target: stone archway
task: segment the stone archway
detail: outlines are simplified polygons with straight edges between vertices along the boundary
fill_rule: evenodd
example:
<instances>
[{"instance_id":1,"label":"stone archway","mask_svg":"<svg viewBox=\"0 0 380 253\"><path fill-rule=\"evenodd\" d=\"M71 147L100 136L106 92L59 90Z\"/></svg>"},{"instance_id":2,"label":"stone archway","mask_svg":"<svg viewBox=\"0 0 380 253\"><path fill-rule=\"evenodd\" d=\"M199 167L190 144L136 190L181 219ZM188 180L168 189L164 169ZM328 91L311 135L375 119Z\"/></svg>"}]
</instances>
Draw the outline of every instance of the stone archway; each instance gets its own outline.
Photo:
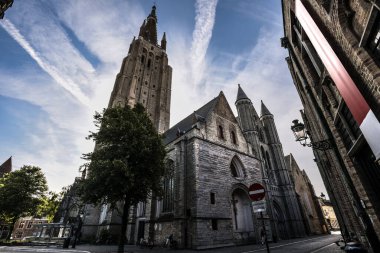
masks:
<instances>
[{"instance_id":1,"label":"stone archway","mask_svg":"<svg viewBox=\"0 0 380 253\"><path fill-rule=\"evenodd\" d=\"M246 233L249 235L250 232L254 231L254 228L252 214L251 202L248 196L247 192L240 188L236 188L232 193L233 215L233 219L234 231L240 233Z\"/></svg>"},{"instance_id":2,"label":"stone archway","mask_svg":"<svg viewBox=\"0 0 380 253\"><path fill-rule=\"evenodd\" d=\"M287 232L284 215L280 206L274 200L273 204L274 208L274 219L277 224L278 234L277 233L278 239L287 239L289 238L289 234L288 236Z\"/></svg>"}]
</instances>

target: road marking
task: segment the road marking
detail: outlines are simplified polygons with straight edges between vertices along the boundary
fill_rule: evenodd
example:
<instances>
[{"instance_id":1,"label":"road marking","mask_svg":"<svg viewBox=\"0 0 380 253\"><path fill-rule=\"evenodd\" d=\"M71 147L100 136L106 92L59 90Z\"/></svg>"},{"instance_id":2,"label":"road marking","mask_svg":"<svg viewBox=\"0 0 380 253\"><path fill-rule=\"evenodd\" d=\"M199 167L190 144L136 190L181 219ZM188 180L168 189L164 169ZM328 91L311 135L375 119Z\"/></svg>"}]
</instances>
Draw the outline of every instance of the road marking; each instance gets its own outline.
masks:
<instances>
[{"instance_id":1,"label":"road marking","mask_svg":"<svg viewBox=\"0 0 380 253\"><path fill-rule=\"evenodd\" d=\"M330 244L318 249L311 252L309 253L314 253L319 251L325 248L335 244L336 243L332 243Z\"/></svg>"},{"instance_id":2,"label":"road marking","mask_svg":"<svg viewBox=\"0 0 380 253\"><path fill-rule=\"evenodd\" d=\"M300 241L284 244L276 246L273 246L269 248L271 249L279 248L281 247L290 245L304 242L317 239L318 238L310 238L312 239L308 239ZM240 252L243 253L248 253L260 251L266 250L265 248L261 248L263 249L259 249L250 251Z\"/></svg>"}]
</instances>

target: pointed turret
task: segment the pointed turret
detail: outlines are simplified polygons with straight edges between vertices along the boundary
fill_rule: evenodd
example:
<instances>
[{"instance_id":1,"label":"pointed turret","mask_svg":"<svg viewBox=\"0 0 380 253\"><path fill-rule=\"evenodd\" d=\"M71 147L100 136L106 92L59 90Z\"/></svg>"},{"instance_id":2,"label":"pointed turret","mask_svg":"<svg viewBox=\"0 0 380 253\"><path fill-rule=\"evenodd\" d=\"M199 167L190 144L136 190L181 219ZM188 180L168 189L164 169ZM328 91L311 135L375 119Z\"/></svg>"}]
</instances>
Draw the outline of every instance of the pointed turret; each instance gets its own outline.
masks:
<instances>
[{"instance_id":1,"label":"pointed turret","mask_svg":"<svg viewBox=\"0 0 380 253\"><path fill-rule=\"evenodd\" d=\"M238 84L238 91L237 98L235 104L240 100L244 99L248 99L249 101L249 99L243 90L240 86L240 84Z\"/></svg>"},{"instance_id":2,"label":"pointed turret","mask_svg":"<svg viewBox=\"0 0 380 253\"><path fill-rule=\"evenodd\" d=\"M166 42L167 44L166 37L166 33L164 32L161 42L161 48L165 50L166 50Z\"/></svg>"},{"instance_id":3,"label":"pointed turret","mask_svg":"<svg viewBox=\"0 0 380 253\"><path fill-rule=\"evenodd\" d=\"M272 115L265 105L261 99L261 117L265 115Z\"/></svg>"},{"instance_id":4,"label":"pointed turret","mask_svg":"<svg viewBox=\"0 0 380 253\"><path fill-rule=\"evenodd\" d=\"M139 36L140 36L147 40L155 45L157 45L157 24L156 7L157 6L153 5L151 12L148 16L146 20L144 20L142 25L140 28Z\"/></svg>"},{"instance_id":5,"label":"pointed turret","mask_svg":"<svg viewBox=\"0 0 380 253\"><path fill-rule=\"evenodd\" d=\"M142 24L140 28L139 35L139 36L143 36L144 35L144 31L146 24L146 20L144 19Z\"/></svg>"},{"instance_id":6,"label":"pointed turret","mask_svg":"<svg viewBox=\"0 0 380 253\"><path fill-rule=\"evenodd\" d=\"M238 112L239 120L239 124L247 141L252 145L252 151L255 156L259 158L259 147L258 128L258 124L260 124L258 115L251 101L247 96L239 84L238 87L237 99L235 103Z\"/></svg>"}]
</instances>

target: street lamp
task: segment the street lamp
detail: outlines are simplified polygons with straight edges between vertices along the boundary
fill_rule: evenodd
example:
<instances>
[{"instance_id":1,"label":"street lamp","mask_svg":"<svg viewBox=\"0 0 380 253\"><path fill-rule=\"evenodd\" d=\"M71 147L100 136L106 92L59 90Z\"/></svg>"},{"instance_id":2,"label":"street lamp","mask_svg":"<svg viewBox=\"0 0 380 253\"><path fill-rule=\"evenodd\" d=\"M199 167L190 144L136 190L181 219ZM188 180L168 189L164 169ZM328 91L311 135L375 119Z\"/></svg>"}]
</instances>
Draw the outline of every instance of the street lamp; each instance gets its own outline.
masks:
<instances>
[{"instance_id":1,"label":"street lamp","mask_svg":"<svg viewBox=\"0 0 380 253\"><path fill-rule=\"evenodd\" d=\"M291 129L293 132L297 142L301 142L299 143L304 146L311 147L314 149L318 150L325 151L332 148L332 145L329 140L324 140L313 142L312 142L309 137L309 133L310 132L305 129L305 125L301 122L298 121L300 120L294 119L296 120L292 120L293 124L291 127Z\"/></svg>"}]
</instances>

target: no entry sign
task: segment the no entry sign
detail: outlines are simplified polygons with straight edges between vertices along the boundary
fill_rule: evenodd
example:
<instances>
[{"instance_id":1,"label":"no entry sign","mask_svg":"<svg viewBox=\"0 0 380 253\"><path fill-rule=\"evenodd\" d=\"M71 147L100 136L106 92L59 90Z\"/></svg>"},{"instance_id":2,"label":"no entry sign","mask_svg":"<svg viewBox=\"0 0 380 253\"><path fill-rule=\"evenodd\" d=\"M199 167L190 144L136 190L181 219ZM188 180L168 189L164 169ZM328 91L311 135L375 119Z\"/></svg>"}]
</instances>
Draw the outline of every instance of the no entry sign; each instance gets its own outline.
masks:
<instances>
[{"instance_id":1,"label":"no entry sign","mask_svg":"<svg viewBox=\"0 0 380 253\"><path fill-rule=\"evenodd\" d=\"M255 183L249 187L249 195L252 201L259 201L263 199L265 195L265 191L264 187L261 184Z\"/></svg>"}]
</instances>

